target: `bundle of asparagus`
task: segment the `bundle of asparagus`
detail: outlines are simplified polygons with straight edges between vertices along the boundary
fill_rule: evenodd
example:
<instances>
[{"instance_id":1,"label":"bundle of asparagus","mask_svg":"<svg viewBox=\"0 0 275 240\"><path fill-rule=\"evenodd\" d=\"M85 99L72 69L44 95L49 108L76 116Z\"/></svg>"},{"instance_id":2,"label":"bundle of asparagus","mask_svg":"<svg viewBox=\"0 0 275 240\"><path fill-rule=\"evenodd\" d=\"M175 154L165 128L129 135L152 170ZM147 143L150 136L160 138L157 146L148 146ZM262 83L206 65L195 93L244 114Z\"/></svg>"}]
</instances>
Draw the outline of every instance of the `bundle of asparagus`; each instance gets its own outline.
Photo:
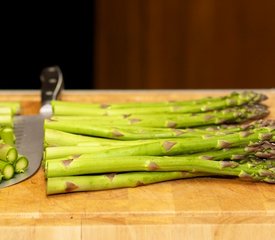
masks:
<instances>
[{"instance_id":1,"label":"bundle of asparagus","mask_svg":"<svg viewBox=\"0 0 275 240\"><path fill-rule=\"evenodd\" d=\"M26 157L19 154L15 146L15 141L16 141L13 130L13 115L20 113L20 104L17 102L0 102L0 184L2 180L8 180L12 178L17 173L23 173L28 166L28 161Z\"/></svg>"},{"instance_id":2,"label":"bundle of asparagus","mask_svg":"<svg viewBox=\"0 0 275 240\"><path fill-rule=\"evenodd\" d=\"M249 120L261 119L268 114L268 109L260 103L267 98L263 95L255 92L244 92L242 93L233 93L223 97L205 98L194 101L148 103L101 104L103 105L75 103L56 101L52 102L55 115L50 119L45 121L45 146L44 163L47 180L47 193L52 194L79 191L86 191L138 186L153 183L176 179L204 176L232 176L259 181L273 183L275 179L274 157L275 151L274 120L260 120L247 124Z\"/></svg>"},{"instance_id":3,"label":"bundle of asparagus","mask_svg":"<svg viewBox=\"0 0 275 240\"><path fill-rule=\"evenodd\" d=\"M126 140L176 137L183 132L175 129L200 126L213 124L218 125L225 123L240 123L249 120L264 118L268 113L268 109L260 103L267 98L266 96L253 92L244 92L242 93L233 93L225 97L207 98L195 101L177 102L149 103L143 103L139 105L135 103L130 103L107 105L101 105L72 103L57 101L53 101L52 104L55 116L45 122L45 127L73 133L109 138Z\"/></svg>"}]
</instances>

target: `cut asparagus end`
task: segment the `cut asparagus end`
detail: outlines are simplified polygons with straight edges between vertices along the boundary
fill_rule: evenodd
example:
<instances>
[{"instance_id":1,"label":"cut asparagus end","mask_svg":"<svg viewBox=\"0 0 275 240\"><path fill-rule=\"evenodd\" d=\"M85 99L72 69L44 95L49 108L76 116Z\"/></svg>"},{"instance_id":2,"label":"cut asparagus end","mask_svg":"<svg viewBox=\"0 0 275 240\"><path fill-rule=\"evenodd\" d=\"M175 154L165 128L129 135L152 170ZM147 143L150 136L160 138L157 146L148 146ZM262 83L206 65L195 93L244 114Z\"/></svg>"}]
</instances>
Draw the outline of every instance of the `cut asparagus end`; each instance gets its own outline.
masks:
<instances>
[{"instance_id":1,"label":"cut asparagus end","mask_svg":"<svg viewBox=\"0 0 275 240\"><path fill-rule=\"evenodd\" d=\"M18 154L17 150L15 148L11 148L7 153L6 160L11 163L15 162L17 160Z\"/></svg>"},{"instance_id":2,"label":"cut asparagus end","mask_svg":"<svg viewBox=\"0 0 275 240\"><path fill-rule=\"evenodd\" d=\"M8 180L12 178L14 176L15 172L13 165L12 165L8 163L0 170L2 171L3 179Z\"/></svg>"},{"instance_id":3,"label":"cut asparagus end","mask_svg":"<svg viewBox=\"0 0 275 240\"><path fill-rule=\"evenodd\" d=\"M1 108L2 107L10 108L13 115L15 114L19 114L21 110L21 106L20 102L15 102L5 101L1 101L0 104Z\"/></svg>"},{"instance_id":4,"label":"cut asparagus end","mask_svg":"<svg viewBox=\"0 0 275 240\"><path fill-rule=\"evenodd\" d=\"M14 164L15 172L18 173L23 173L27 168L29 164L29 163L28 159L24 156L20 156Z\"/></svg>"},{"instance_id":5,"label":"cut asparagus end","mask_svg":"<svg viewBox=\"0 0 275 240\"><path fill-rule=\"evenodd\" d=\"M3 128L0 133L0 137L3 139L4 143L8 144L13 146L14 144L15 138L14 133L12 128L8 127L4 128Z\"/></svg>"},{"instance_id":6,"label":"cut asparagus end","mask_svg":"<svg viewBox=\"0 0 275 240\"><path fill-rule=\"evenodd\" d=\"M9 127L13 127L13 120L12 116L8 115L0 115L0 125L2 126Z\"/></svg>"}]
</instances>

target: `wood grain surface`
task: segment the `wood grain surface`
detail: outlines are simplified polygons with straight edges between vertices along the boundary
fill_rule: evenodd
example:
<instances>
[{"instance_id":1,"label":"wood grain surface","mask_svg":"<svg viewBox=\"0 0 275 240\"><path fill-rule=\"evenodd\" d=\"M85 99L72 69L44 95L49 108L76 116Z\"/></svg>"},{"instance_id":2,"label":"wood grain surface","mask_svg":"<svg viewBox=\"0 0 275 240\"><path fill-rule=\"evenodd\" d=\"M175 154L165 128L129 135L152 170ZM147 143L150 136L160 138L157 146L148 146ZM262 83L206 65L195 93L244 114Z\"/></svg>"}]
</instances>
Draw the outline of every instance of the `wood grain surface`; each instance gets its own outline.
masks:
<instances>
[{"instance_id":1,"label":"wood grain surface","mask_svg":"<svg viewBox=\"0 0 275 240\"><path fill-rule=\"evenodd\" d=\"M275 50L274 46L275 36L274 26L275 22L274 12L275 8L274 0L266 0L262 2L247 0L132 0L95 0L95 6L94 87L100 89L140 89L157 88L161 89L174 88L188 89L193 88L267 88L274 87L275 66Z\"/></svg>"},{"instance_id":2,"label":"wood grain surface","mask_svg":"<svg viewBox=\"0 0 275 240\"><path fill-rule=\"evenodd\" d=\"M270 184L248 182L237 180L207 178L179 180L134 188L67 194L50 196L46 196L44 174L41 168L33 177L19 184L0 190L0 239L73 239L97 239L101 240L112 239L209 239L272 239L275 235L275 186ZM193 99L206 96L222 95L229 91L176 91L65 91L62 98L65 100L91 102L153 101L184 99ZM1 91L0 100L21 100L25 115L38 112L39 106L39 93L35 91L25 92L9 92ZM271 90L261 90L270 97L266 102L271 111L270 118L275 118L275 92Z\"/></svg>"}]
</instances>

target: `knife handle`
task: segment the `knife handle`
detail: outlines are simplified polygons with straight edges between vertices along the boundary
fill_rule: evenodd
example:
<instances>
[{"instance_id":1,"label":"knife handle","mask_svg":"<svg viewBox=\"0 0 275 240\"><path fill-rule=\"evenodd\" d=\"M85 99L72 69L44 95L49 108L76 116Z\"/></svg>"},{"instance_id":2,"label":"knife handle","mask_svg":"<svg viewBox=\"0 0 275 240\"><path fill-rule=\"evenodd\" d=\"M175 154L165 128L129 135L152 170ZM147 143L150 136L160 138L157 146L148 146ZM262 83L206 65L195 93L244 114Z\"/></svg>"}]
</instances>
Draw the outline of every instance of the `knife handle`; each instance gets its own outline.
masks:
<instances>
[{"instance_id":1,"label":"knife handle","mask_svg":"<svg viewBox=\"0 0 275 240\"><path fill-rule=\"evenodd\" d=\"M43 69L40 76L41 84L41 97L42 105L44 105L48 103L50 103L51 100L55 100L59 98L61 92L64 87L63 75L60 68L57 66L52 66Z\"/></svg>"}]
</instances>

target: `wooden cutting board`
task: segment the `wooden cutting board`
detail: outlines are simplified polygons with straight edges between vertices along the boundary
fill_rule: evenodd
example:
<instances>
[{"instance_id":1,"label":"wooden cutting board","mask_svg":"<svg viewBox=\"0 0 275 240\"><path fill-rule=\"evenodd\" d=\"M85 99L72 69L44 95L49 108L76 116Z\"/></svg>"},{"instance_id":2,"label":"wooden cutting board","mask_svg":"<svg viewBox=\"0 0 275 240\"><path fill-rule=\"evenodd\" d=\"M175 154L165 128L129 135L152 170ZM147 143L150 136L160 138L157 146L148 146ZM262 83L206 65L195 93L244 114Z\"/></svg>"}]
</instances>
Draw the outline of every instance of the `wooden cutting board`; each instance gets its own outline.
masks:
<instances>
[{"instance_id":1,"label":"wooden cutting board","mask_svg":"<svg viewBox=\"0 0 275 240\"><path fill-rule=\"evenodd\" d=\"M111 239L216 239L273 239L275 235L275 185L260 183L245 182L239 180L217 179L211 178L179 180L134 188L67 194L46 197L44 173L41 168L33 177L19 184L0 190L0 239L98 239L102 240ZM223 95L229 91L157 91L68 91L63 94L63 100L94 102L152 101L193 99L205 96ZM39 93L35 91L1 91L0 100L20 100L24 109L24 114L38 113L39 104ZM265 102L270 108L271 113L269 117L275 119L275 92L271 90L260 90L267 94L270 98Z\"/></svg>"}]
</instances>

